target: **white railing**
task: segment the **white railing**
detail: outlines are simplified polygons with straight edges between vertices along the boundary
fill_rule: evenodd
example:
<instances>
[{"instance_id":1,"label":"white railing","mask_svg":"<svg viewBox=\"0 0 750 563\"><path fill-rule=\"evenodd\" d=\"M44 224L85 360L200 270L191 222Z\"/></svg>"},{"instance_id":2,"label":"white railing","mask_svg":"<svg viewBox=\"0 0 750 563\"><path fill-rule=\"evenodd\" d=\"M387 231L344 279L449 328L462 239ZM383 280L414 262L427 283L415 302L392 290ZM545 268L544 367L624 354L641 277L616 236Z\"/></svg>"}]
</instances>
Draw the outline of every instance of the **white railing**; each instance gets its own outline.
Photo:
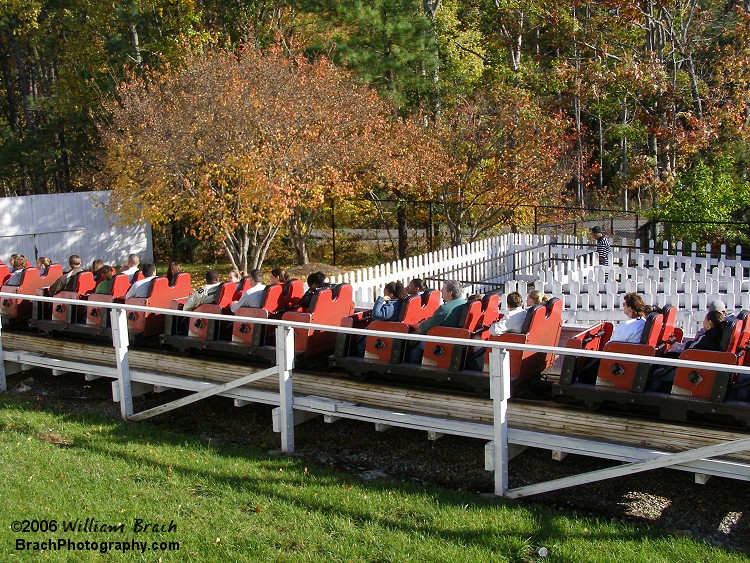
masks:
<instances>
[{"instance_id":1,"label":"white railing","mask_svg":"<svg viewBox=\"0 0 750 563\"><path fill-rule=\"evenodd\" d=\"M214 384L201 381L196 389L194 380L177 375L158 378L152 374L130 371L128 357L129 344L126 315L128 311L146 312L214 320L227 320L227 315L187 312L114 303L97 303L98 307L110 309L116 368L79 362L61 362L54 358L54 340L50 341L49 354L26 354L16 351L3 351L2 331L0 329L0 391L7 391L6 362L80 371L116 379L122 418L129 420L142 420L214 395L227 395L257 380L269 377L278 377L278 393L249 389L243 400L280 405L277 415L283 451L291 453L294 449L294 410L330 414L394 426L433 428L437 431L491 439L486 450L491 453L488 465L494 473L496 495L515 498L661 467L665 467L750 480L750 464L726 461L712 461L711 457L750 450L750 438L732 441L677 453L670 453L601 443L596 441L554 434L553 429L544 433L510 429L508 423L508 401L510 397L509 350L531 350L563 355L572 355L603 359L623 360L621 354L478 340L472 340L470 345L491 348L489 368L490 396L493 406L493 424L475 423L385 410L349 403L339 406L334 399L294 396L294 329L310 329L358 335L373 334L369 330L235 316L237 321L275 326L277 347L276 366L241 376L227 383ZM630 461L624 465L549 482L508 489L508 443L544 447L552 446L562 451L582 451L591 455ZM131 385L139 381L158 382L160 386L196 390L196 394L138 413L134 412ZM466 339L383 332L379 332L383 337L450 344L467 345ZM630 361L673 366L693 366L693 362L645 356L628 355ZM733 373L750 374L750 368L705 362L704 368ZM36 296L23 296L32 301L82 305L82 301ZM18 299L18 294L0 293L0 298Z\"/></svg>"}]
</instances>

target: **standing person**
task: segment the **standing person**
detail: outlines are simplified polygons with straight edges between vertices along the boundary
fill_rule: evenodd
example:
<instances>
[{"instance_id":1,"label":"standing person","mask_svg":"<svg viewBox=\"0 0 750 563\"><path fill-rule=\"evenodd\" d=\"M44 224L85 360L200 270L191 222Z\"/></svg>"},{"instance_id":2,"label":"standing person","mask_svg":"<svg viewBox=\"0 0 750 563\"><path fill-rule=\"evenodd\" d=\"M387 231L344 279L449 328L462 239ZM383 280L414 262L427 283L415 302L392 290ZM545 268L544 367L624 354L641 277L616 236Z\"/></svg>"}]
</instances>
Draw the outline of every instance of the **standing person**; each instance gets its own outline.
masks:
<instances>
[{"instance_id":1,"label":"standing person","mask_svg":"<svg viewBox=\"0 0 750 563\"><path fill-rule=\"evenodd\" d=\"M596 248L599 259L599 265L606 266L611 266L611 244L605 236L600 226L594 226L591 230L592 235L596 241Z\"/></svg>"}]
</instances>

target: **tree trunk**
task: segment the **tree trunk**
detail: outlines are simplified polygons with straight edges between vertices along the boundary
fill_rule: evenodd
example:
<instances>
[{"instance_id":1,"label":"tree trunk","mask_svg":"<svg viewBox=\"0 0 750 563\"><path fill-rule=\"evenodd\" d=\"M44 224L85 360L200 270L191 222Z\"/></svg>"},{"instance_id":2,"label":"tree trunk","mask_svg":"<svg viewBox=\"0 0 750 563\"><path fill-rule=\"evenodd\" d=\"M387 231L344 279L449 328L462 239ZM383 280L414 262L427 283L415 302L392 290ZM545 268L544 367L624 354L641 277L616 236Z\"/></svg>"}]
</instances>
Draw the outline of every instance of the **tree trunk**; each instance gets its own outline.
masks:
<instances>
[{"instance_id":1,"label":"tree trunk","mask_svg":"<svg viewBox=\"0 0 750 563\"><path fill-rule=\"evenodd\" d=\"M304 231L305 226L300 215L299 209L295 211L289 219L288 222L288 228L295 256L295 260L298 265L304 265L309 263L309 259L306 246L306 237Z\"/></svg>"}]
</instances>

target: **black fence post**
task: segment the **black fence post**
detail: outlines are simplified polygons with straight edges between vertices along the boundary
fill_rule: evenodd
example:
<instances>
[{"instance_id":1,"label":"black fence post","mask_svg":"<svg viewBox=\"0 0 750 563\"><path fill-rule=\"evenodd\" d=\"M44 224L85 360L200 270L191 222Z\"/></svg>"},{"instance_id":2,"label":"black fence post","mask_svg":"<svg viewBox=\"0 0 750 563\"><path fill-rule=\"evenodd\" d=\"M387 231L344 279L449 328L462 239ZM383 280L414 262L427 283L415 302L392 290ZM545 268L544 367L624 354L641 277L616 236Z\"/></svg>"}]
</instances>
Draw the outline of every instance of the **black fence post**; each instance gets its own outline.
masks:
<instances>
[{"instance_id":1,"label":"black fence post","mask_svg":"<svg viewBox=\"0 0 750 563\"><path fill-rule=\"evenodd\" d=\"M432 201L430 201L428 205L429 214L428 239L428 243L430 252L434 252L433 245L433 212Z\"/></svg>"},{"instance_id":2,"label":"black fence post","mask_svg":"<svg viewBox=\"0 0 750 563\"><path fill-rule=\"evenodd\" d=\"M332 265L336 266L336 242L335 235L336 231L335 220L335 203L333 199L331 199L331 219L332 241Z\"/></svg>"}]
</instances>

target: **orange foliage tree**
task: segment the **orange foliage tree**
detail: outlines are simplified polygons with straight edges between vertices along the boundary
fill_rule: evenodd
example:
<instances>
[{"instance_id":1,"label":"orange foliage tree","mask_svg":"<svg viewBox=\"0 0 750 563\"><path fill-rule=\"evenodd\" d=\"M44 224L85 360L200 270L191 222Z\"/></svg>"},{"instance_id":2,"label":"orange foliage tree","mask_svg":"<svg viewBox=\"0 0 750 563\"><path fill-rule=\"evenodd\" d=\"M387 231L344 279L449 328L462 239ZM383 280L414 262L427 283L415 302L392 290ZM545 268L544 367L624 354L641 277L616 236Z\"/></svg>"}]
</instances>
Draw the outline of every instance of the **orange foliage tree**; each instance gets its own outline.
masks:
<instances>
[{"instance_id":1,"label":"orange foliage tree","mask_svg":"<svg viewBox=\"0 0 750 563\"><path fill-rule=\"evenodd\" d=\"M502 91L498 88L489 93L478 93L473 99L464 101L437 126L438 136L449 154L452 176L440 186L440 196L446 204L446 216L452 245L474 241L499 227L523 221L521 213L529 214L530 208L520 208L520 204L540 205L549 203L560 204L560 197L572 175L572 162L569 157L573 144L569 123L561 118L544 111L526 91L507 85Z\"/></svg>"},{"instance_id":2,"label":"orange foliage tree","mask_svg":"<svg viewBox=\"0 0 750 563\"><path fill-rule=\"evenodd\" d=\"M101 187L114 190L109 206L127 221L145 219L157 225L175 219L187 220L198 238L220 240L233 266L245 270L261 266L272 239L286 222L300 262L306 261L305 241L324 196L350 195L362 180L373 159L373 142L380 142L390 108L366 87L357 85L325 59L311 62L301 57L287 58L276 47L264 52L248 46L237 54L215 49L190 51L181 66L160 72L147 70L142 76L131 75L117 90L117 101L112 105L109 119L98 124L103 144Z\"/></svg>"}]
</instances>

